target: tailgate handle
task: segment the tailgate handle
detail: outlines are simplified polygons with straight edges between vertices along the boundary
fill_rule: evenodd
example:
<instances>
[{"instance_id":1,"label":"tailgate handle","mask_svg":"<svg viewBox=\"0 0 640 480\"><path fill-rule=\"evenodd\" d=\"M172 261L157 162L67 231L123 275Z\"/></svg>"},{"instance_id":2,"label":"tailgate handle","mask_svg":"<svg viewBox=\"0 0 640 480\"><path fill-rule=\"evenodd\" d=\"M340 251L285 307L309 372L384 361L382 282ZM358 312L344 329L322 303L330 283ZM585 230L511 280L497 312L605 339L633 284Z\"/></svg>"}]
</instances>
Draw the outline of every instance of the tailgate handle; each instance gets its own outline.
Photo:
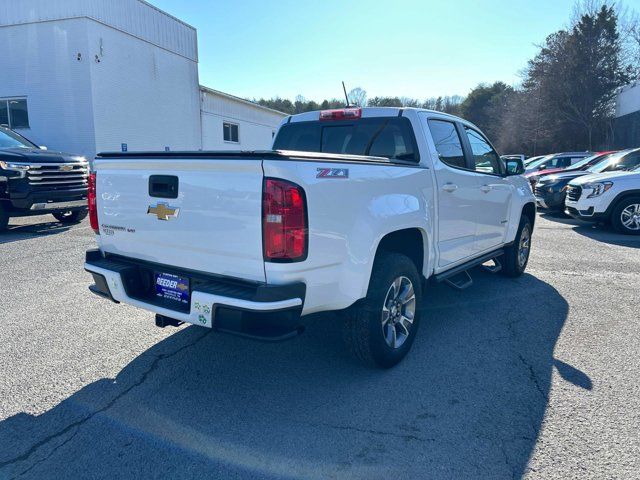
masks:
<instances>
[{"instance_id":1,"label":"tailgate handle","mask_svg":"<svg viewBox=\"0 0 640 480\"><path fill-rule=\"evenodd\" d=\"M159 198L167 198L174 199L178 197L178 190L179 182L177 176L165 175L151 175L149 179L149 196Z\"/></svg>"}]
</instances>

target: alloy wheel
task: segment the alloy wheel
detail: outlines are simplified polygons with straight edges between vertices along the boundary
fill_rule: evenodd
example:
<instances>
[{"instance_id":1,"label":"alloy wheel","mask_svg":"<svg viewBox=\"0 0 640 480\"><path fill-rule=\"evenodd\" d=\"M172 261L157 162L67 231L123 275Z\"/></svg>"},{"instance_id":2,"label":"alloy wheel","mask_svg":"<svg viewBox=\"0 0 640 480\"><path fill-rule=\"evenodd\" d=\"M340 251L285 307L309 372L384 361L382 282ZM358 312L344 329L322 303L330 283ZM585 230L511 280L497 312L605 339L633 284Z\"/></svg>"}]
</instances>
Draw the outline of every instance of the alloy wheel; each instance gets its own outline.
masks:
<instances>
[{"instance_id":1,"label":"alloy wheel","mask_svg":"<svg viewBox=\"0 0 640 480\"><path fill-rule=\"evenodd\" d=\"M416 299L413 284L407 277L402 276L395 279L389 288L383 304L381 317L382 325L382 331L386 344L390 347L394 349L400 348L405 342L409 336L414 323L416 308Z\"/></svg>"},{"instance_id":2,"label":"alloy wheel","mask_svg":"<svg viewBox=\"0 0 640 480\"><path fill-rule=\"evenodd\" d=\"M632 231L636 231L640 230L640 204L631 204L626 207L620 214L620 219L623 226L627 229Z\"/></svg>"},{"instance_id":3,"label":"alloy wheel","mask_svg":"<svg viewBox=\"0 0 640 480\"><path fill-rule=\"evenodd\" d=\"M525 266L529 256L531 239L531 234L529 226L526 224L521 233L519 245L518 250L518 262L520 267L522 268Z\"/></svg>"}]
</instances>

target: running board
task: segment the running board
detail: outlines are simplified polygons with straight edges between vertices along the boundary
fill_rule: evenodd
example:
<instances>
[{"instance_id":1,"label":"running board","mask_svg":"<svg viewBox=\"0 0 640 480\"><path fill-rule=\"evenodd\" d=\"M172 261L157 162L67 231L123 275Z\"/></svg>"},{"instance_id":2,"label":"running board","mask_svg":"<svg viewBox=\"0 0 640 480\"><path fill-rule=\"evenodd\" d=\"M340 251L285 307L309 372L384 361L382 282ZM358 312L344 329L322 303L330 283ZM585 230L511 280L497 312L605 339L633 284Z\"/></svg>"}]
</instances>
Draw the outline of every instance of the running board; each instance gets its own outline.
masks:
<instances>
[{"instance_id":1,"label":"running board","mask_svg":"<svg viewBox=\"0 0 640 480\"><path fill-rule=\"evenodd\" d=\"M502 269L502 265L498 258L504 254L504 249L498 249L464 263L447 271L434 275L435 281L440 282L445 281L449 286L461 290L469 287L474 283L469 274L468 270L489 261L493 260L494 266L484 266L489 272L496 273Z\"/></svg>"}]
</instances>

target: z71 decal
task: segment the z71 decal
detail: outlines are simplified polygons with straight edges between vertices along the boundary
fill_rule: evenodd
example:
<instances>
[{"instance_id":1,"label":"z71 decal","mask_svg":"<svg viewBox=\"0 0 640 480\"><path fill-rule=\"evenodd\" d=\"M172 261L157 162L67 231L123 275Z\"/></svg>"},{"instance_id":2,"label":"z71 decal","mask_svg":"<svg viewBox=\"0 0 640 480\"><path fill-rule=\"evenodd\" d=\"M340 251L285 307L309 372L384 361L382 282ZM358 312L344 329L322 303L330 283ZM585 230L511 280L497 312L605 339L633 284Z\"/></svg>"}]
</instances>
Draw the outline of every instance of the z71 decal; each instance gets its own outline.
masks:
<instances>
[{"instance_id":1,"label":"z71 decal","mask_svg":"<svg viewBox=\"0 0 640 480\"><path fill-rule=\"evenodd\" d=\"M345 179L349 178L349 170L341 168L317 168L317 173L316 178L326 178Z\"/></svg>"}]
</instances>

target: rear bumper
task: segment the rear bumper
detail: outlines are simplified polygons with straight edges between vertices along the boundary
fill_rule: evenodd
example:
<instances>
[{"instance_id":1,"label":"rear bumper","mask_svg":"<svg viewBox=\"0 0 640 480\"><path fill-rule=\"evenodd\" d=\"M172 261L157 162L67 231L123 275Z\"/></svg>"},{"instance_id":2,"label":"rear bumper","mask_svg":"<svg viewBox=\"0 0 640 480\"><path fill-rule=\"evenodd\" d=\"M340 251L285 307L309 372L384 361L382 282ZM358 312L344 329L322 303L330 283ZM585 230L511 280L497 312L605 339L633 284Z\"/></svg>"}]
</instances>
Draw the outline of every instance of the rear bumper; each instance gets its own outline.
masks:
<instances>
[{"instance_id":1,"label":"rear bumper","mask_svg":"<svg viewBox=\"0 0 640 480\"><path fill-rule=\"evenodd\" d=\"M205 274L118 256L103 256L99 250L88 250L86 256L85 270L92 274L95 282L89 289L100 296L118 303L122 302L150 311L167 318L232 333L268 340L281 340L298 334L302 329L300 318L304 302L306 287L301 283L276 286ZM155 296L155 286L152 279L154 272L165 272L190 278L190 304L182 308L170 305Z\"/></svg>"}]
</instances>

